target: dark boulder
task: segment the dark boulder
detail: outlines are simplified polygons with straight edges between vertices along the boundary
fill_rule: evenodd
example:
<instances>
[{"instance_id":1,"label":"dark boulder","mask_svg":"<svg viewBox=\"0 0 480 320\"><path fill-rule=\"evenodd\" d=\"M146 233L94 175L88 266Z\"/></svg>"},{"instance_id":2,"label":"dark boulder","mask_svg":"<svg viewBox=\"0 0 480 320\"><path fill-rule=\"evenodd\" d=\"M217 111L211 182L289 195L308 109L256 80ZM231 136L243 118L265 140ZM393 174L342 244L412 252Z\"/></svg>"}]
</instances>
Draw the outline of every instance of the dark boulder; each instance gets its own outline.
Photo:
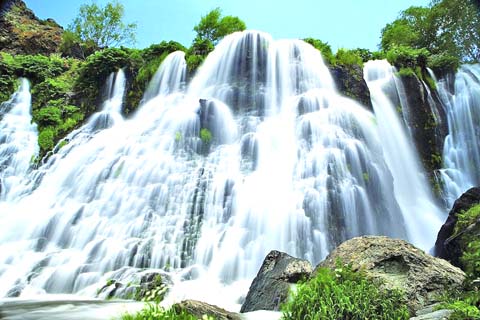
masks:
<instances>
[{"instance_id":1,"label":"dark boulder","mask_svg":"<svg viewBox=\"0 0 480 320\"><path fill-rule=\"evenodd\" d=\"M449 261L456 266L461 266L460 259L462 255L463 251L460 237L453 237L456 223L458 218L457 215L462 212L469 210L473 206L480 203L480 187L473 187L460 196L454 203L446 221L442 226L438 234L434 249L435 256Z\"/></svg>"},{"instance_id":2,"label":"dark boulder","mask_svg":"<svg viewBox=\"0 0 480 320\"><path fill-rule=\"evenodd\" d=\"M278 310L280 306L288 297L291 284L294 284L301 280L309 277L313 269L311 264L305 260L294 258L285 253L277 251L271 251L266 257L257 275L251 285L245 301L242 306L240 312L248 312L260 310Z\"/></svg>"}]
</instances>

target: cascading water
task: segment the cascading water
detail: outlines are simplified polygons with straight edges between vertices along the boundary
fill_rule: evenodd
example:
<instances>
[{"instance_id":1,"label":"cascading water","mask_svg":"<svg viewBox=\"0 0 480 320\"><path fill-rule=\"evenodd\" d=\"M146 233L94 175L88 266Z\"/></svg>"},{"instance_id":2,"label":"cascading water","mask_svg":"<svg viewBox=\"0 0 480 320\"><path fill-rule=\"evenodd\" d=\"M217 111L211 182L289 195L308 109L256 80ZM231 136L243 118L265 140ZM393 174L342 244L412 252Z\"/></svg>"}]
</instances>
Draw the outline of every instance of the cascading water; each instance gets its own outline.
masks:
<instances>
[{"instance_id":1,"label":"cascading water","mask_svg":"<svg viewBox=\"0 0 480 320\"><path fill-rule=\"evenodd\" d=\"M98 126L94 116L85 126L67 137L68 142L40 170L41 174L29 195L11 202L18 217L7 228L13 232L0 234L0 296L16 285L25 287L21 293L82 293L91 295L112 276L120 277L145 267L182 271L177 274L183 282L173 287L172 296L200 297L205 301L227 306L244 293L267 252L275 248L318 263L333 248L345 239L364 234L379 234L407 238L407 229L394 193L392 177L385 161L375 117L356 102L339 95L318 51L301 41L275 41L262 32L248 31L227 36L209 56L184 92L185 66L183 53L176 53L166 58L145 96L144 102L132 118ZM218 293L216 283L227 283L227 292ZM196 280L206 279L198 290L192 289ZM241 290L231 289L234 282L241 282ZM418 208L413 208L418 215L425 214ZM181 285L191 283L187 290Z\"/></svg>"},{"instance_id":2,"label":"cascading water","mask_svg":"<svg viewBox=\"0 0 480 320\"><path fill-rule=\"evenodd\" d=\"M414 144L399 116L392 97L397 97L400 105L405 109L405 100L399 92L395 77L395 69L385 60L374 60L365 64L364 71L365 79L369 88L372 99L372 103L376 117L381 140L386 160L394 179L394 192L401 209L407 228L409 240L426 250L430 249L434 242L438 231L443 222L441 212L434 202L426 179L422 172L421 165L415 150Z\"/></svg>"},{"instance_id":3,"label":"cascading water","mask_svg":"<svg viewBox=\"0 0 480 320\"><path fill-rule=\"evenodd\" d=\"M20 79L21 83L18 90L9 101L5 102L0 105L0 201L9 201L18 196L19 190L31 166L32 160L38 155L37 134L37 129L36 125L32 123L30 111L31 107L31 96L29 90L29 82L25 79Z\"/></svg>"},{"instance_id":4,"label":"cascading water","mask_svg":"<svg viewBox=\"0 0 480 320\"><path fill-rule=\"evenodd\" d=\"M455 76L453 84L448 79L443 79L437 82L437 88L447 113L448 127L448 134L445 140L443 154L443 159L444 169L440 170L440 175L443 183L444 191L447 207L451 207L453 203L460 195L471 187L480 185L480 147L478 142L480 138L480 130L478 124L480 121L480 65L465 65L461 67ZM449 88L453 88L453 93L451 91Z\"/></svg>"}]
</instances>

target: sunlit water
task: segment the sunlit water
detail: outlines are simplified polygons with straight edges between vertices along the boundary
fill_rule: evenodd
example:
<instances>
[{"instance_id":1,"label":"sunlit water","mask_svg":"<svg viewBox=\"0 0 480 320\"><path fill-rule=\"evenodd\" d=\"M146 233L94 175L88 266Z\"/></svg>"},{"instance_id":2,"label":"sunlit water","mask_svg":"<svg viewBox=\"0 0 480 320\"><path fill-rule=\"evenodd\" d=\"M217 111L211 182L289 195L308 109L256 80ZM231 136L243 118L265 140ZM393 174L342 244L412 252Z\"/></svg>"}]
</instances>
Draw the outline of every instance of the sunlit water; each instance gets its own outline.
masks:
<instances>
[{"instance_id":1,"label":"sunlit water","mask_svg":"<svg viewBox=\"0 0 480 320\"><path fill-rule=\"evenodd\" d=\"M237 311L266 254L274 248L318 264L339 243L357 235L378 234L407 239L427 250L432 244L436 223L427 223L438 216L430 202L410 141L399 124L395 124L395 139L401 139L405 171L398 167L385 138L387 128L380 123L388 115L391 102L382 98L382 89L378 88L373 96L376 116L354 101L340 95L318 51L299 40L275 40L262 32L248 31L227 36L209 56L189 85L185 84L186 66L183 53L177 52L166 58L152 81L138 110L129 120L120 115L126 79L121 71L109 80L109 98L84 126L71 133L60 148L36 172L25 174L31 182L23 187L23 194L0 203L7 210L0 213L1 224L7 227L0 235L0 297L19 289L22 297L59 293L75 293L92 297L112 277L133 275L145 267L167 270L175 284L165 303L186 298L195 298ZM394 180L403 174L420 188L411 200L402 193L402 181ZM374 78L369 78L371 87L375 90Z\"/></svg>"},{"instance_id":2,"label":"sunlit water","mask_svg":"<svg viewBox=\"0 0 480 320\"><path fill-rule=\"evenodd\" d=\"M465 65L461 67L453 79L453 83L447 79L443 79L437 82L437 87L444 106L446 110L448 121L448 134L445 140L443 154L444 169L439 172L442 179L447 207L451 207L453 203L460 195L471 187L480 185L480 148L479 144L480 134L480 84L480 65L475 65Z\"/></svg>"}]
</instances>

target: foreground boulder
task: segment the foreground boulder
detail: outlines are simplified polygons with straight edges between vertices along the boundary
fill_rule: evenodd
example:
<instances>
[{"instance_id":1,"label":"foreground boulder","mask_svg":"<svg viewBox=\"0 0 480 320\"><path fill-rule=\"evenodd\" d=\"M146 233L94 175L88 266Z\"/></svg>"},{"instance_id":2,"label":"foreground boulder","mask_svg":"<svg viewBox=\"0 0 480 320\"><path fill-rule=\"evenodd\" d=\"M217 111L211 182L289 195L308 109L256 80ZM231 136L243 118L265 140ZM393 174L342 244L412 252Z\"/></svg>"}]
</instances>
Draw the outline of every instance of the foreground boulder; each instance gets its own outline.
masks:
<instances>
[{"instance_id":1,"label":"foreground boulder","mask_svg":"<svg viewBox=\"0 0 480 320\"><path fill-rule=\"evenodd\" d=\"M225 310L216 306L212 305L202 302L194 300L186 300L171 306L178 312L185 311L201 320L204 315L205 315L213 318L217 320L239 320L241 319L238 314L231 312Z\"/></svg>"},{"instance_id":2,"label":"foreground boulder","mask_svg":"<svg viewBox=\"0 0 480 320\"><path fill-rule=\"evenodd\" d=\"M459 236L453 238L455 228L458 218L458 214L468 210L475 205L480 204L480 188L475 187L470 189L463 194L455 201L446 221L442 226L438 234L434 251L437 257L450 261L453 265L461 267L460 258L462 256L464 249L462 243L462 237L467 236L469 232L466 230L460 230Z\"/></svg>"},{"instance_id":3,"label":"foreground boulder","mask_svg":"<svg viewBox=\"0 0 480 320\"><path fill-rule=\"evenodd\" d=\"M312 266L308 261L291 257L291 256L285 253L277 251L271 251L266 257L257 275L251 285L245 301L241 308L241 313L262 310L279 310L280 305L285 302L288 296L290 285L298 282L299 280L308 278L313 270Z\"/></svg>"},{"instance_id":4,"label":"foreground boulder","mask_svg":"<svg viewBox=\"0 0 480 320\"><path fill-rule=\"evenodd\" d=\"M407 299L407 305L413 314L418 310L437 301L439 294L458 289L462 289L465 278L465 273L444 260L433 257L403 240L399 240L381 236L365 236L351 239L343 243L336 249L322 262L317 267L327 267L333 269L337 267L337 261L346 264L350 264L354 270L363 270L369 278L380 281L388 289L398 289L406 293Z\"/></svg>"}]
</instances>

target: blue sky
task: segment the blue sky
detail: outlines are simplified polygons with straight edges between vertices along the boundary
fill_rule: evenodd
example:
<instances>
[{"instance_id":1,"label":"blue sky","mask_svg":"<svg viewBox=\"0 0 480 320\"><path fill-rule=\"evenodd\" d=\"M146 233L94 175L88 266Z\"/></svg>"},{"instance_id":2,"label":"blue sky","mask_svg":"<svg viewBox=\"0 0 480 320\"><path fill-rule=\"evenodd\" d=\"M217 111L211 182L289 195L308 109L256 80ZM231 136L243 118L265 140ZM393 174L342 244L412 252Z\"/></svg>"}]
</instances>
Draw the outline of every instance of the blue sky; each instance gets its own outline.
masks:
<instances>
[{"instance_id":1,"label":"blue sky","mask_svg":"<svg viewBox=\"0 0 480 320\"><path fill-rule=\"evenodd\" d=\"M248 28L268 32L276 39L285 38L300 38L311 37L320 39L329 43L334 51L340 47L377 49L381 29L396 18L399 12L411 6L426 6L431 0L244 0L238 1L228 0L118 0L124 5L126 12L125 21L138 23L136 47L142 48L166 40L175 40L187 46L191 44L195 34L193 28L200 18L212 9L220 7L224 15L235 15L244 20ZM67 26L75 16L81 4L91 2L91 0L23 0L41 18L53 18L63 26ZM105 4L109 0L97 0L97 4Z\"/></svg>"}]
</instances>

